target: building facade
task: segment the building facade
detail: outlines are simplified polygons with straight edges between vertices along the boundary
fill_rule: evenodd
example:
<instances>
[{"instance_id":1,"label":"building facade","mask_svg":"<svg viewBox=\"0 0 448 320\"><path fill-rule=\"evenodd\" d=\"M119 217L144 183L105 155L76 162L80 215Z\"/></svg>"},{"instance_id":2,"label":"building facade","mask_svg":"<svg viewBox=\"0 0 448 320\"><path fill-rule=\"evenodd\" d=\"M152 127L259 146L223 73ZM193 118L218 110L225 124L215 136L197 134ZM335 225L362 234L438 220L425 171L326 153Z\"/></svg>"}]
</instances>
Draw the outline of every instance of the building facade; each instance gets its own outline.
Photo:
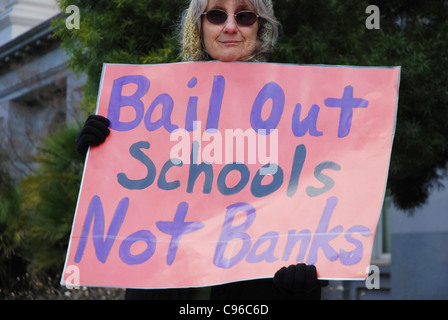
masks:
<instances>
[{"instance_id":1,"label":"building facade","mask_svg":"<svg viewBox=\"0 0 448 320\"><path fill-rule=\"evenodd\" d=\"M83 77L77 78L67 67L67 57L58 40L53 37L53 28L51 24L51 19L60 13L54 0L35 0L31 1L15 0L2 1L0 16L0 129L2 133L0 139L0 159L2 167L15 179L19 179L28 173L33 167L32 158L36 153L39 142L47 133L52 132L64 124L74 120L81 96L81 88L84 81Z\"/></svg>"}]
</instances>

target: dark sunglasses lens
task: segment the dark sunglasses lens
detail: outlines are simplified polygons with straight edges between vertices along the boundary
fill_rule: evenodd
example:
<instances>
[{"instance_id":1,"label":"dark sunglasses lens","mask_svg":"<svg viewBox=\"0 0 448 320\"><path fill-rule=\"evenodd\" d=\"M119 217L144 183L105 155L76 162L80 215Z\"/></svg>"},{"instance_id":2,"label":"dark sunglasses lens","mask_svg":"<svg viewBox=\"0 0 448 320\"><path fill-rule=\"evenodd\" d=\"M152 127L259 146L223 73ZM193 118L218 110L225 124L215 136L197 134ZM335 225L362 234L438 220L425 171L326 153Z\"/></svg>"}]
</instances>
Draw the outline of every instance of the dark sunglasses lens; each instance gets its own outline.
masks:
<instances>
[{"instance_id":1,"label":"dark sunglasses lens","mask_svg":"<svg viewBox=\"0 0 448 320\"><path fill-rule=\"evenodd\" d=\"M236 16L236 20L239 25L244 26L248 26L252 25L256 22L257 18L257 16L255 13L247 11L243 11L245 12L239 12Z\"/></svg>"},{"instance_id":2,"label":"dark sunglasses lens","mask_svg":"<svg viewBox=\"0 0 448 320\"><path fill-rule=\"evenodd\" d=\"M225 23L225 22L227 19L227 15L224 11L218 10L211 10L206 13L206 17L207 19L210 23L219 25Z\"/></svg>"}]
</instances>

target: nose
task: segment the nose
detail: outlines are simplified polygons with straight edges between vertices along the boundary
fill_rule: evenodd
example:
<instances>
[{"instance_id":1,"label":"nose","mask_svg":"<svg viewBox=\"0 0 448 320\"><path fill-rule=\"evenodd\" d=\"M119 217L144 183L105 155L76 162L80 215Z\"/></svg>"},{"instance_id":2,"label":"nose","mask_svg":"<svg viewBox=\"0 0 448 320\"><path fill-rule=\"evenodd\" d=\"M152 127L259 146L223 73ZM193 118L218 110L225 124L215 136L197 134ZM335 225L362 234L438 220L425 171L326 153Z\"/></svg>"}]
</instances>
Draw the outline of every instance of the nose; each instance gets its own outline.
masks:
<instances>
[{"instance_id":1,"label":"nose","mask_svg":"<svg viewBox=\"0 0 448 320\"><path fill-rule=\"evenodd\" d=\"M234 15L229 14L225 23L223 30L223 32L233 34L231 33L236 33L238 29L237 23Z\"/></svg>"}]
</instances>

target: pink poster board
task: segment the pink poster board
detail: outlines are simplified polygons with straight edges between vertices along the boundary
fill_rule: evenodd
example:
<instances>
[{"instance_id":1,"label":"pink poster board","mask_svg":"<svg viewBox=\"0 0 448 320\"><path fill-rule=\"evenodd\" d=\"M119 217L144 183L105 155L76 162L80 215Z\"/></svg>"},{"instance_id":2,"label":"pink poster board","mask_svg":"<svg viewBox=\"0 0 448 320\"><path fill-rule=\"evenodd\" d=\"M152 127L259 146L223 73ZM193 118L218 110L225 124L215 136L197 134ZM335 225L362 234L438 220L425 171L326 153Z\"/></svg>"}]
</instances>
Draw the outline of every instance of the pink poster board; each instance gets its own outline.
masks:
<instances>
[{"instance_id":1,"label":"pink poster board","mask_svg":"<svg viewBox=\"0 0 448 320\"><path fill-rule=\"evenodd\" d=\"M205 286L242 280L272 277L280 267L302 262L315 265L321 279L363 279L370 262L373 241L384 197L395 126L400 68L284 65L280 64L203 62L156 65L104 65L97 108L97 113L111 119L111 133L104 144L90 149L86 161L62 281L63 285L72 284L68 270L79 270L79 285L137 288L164 288Z\"/></svg>"}]
</instances>

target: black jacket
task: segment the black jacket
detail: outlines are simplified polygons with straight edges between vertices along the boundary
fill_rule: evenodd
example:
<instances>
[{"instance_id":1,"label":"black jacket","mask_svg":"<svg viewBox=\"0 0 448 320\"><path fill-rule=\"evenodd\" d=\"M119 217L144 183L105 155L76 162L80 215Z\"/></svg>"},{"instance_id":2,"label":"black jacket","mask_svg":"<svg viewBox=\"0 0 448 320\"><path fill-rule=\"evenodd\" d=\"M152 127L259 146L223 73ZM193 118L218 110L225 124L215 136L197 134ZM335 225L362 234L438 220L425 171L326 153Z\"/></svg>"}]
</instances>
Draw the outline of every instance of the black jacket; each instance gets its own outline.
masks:
<instances>
[{"instance_id":1,"label":"black jacket","mask_svg":"<svg viewBox=\"0 0 448 320\"><path fill-rule=\"evenodd\" d=\"M272 279L259 279L257 280L248 280L210 287L198 288L172 289L126 289L125 300L183 300L200 299L223 300L321 300L321 286L317 285L304 292L291 294L275 286Z\"/></svg>"}]
</instances>

